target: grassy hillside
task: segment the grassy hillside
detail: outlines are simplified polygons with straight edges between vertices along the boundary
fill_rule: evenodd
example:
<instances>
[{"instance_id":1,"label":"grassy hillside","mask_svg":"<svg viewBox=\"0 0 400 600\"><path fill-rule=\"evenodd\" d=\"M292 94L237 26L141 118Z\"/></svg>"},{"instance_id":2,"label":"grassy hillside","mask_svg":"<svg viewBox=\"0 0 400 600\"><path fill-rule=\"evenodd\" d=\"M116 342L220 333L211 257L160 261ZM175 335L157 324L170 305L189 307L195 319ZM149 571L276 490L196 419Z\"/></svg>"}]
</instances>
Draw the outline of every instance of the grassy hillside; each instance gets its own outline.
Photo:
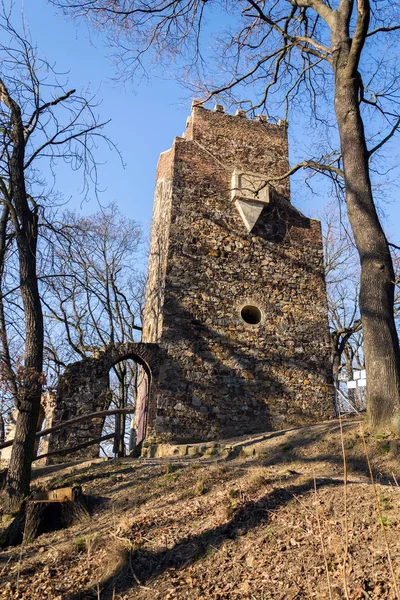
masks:
<instances>
[{"instance_id":1,"label":"grassy hillside","mask_svg":"<svg viewBox=\"0 0 400 600\"><path fill-rule=\"evenodd\" d=\"M121 599L199 600L208 599L291 600L305 598L383 599L398 598L396 586L400 585L400 491L399 444L397 440L366 435L365 441L376 483L372 484L359 421L348 420L343 423L343 437L337 421L240 441L234 448L212 457L169 459L124 459L44 468L36 471L35 484L36 489L80 484L91 499L92 516L65 530L42 534L33 544L1 551L0 556L0 599L58 600ZM342 443L348 467L347 485L344 481Z\"/></svg>"}]
</instances>

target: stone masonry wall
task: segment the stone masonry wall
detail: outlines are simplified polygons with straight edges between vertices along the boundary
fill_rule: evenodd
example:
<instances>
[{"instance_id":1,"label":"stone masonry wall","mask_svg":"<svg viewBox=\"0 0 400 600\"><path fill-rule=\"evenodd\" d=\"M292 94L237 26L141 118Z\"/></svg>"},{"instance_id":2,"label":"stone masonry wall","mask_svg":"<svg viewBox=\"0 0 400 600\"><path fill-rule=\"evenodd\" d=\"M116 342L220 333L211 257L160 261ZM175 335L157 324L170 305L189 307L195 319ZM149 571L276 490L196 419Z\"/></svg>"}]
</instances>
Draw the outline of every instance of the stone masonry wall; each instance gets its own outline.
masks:
<instances>
[{"instance_id":1,"label":"stone masonry wall","mask_svg":"<svg viewBox=\"0 0 400 600\"><path fill-rule=\"evenodd\" d=\"M157 345L128 342L117 344L110 344L99 351L96 356L84 359L68 365L60 379L56 395L52 426L75 418L108 409L110 404L109 383L109 373L112 366L123 360L132 359L140 364L147 379L146 386L146 410L142 411L147 422L147 407L154 404L151 400L152 394L156 392L156 384L159 378L159 364L161 360L161 354ZM70 458L92 458L99 455L99 442L86 448L84 444L101 436L104 424L104 417L93 419L88 419L71 425L49 435L46 444L46 448L40 453L62 450L72 447L83 446L72 454ZM63 462L68 455L64 454L50 458L49 462ZM155 383L153 390L153 378Z\"/></svg>"},{"instance_id":2,"label":"stone masonry wall","mask_svg":"<svg viewBox=\"0 0 400 600\"><path fill-rule=\"evenodd\" d=\"M163 180L164 193L156 192L151 249L144 321L143 342L157 342L166 354L161 366L148 427L148 440L199 441L287 427L322 420L333 415L332 389L330 384L328 324L320 223L301 214L290 203L288 182L277 185L250 234L231 197L231 180L234 169L262 175L267 179L283 175L288 169L286 123L277 125L206 110L200 106L194 108L184 138L175 138L173 150L163 154L159 166L157 190ZM247 324L240 315L244 305L258 306L262 316L260 324Z\"/></svg>"},{"instance_id":3,"label":"stone masonry wall","mask_svg":"<svg viewBox=\"0 0 400 600\"><path fill-rule=\"evenodd\" d=\"M163 308L169 239L171 216L172 182L174 170L174 149L161 153L158 167L152 221L152 227L149 257L149 264L146 291L147 321L143 328L142 341L156 343L160 339L162 328Z\"/></svg>"}]
</instances>

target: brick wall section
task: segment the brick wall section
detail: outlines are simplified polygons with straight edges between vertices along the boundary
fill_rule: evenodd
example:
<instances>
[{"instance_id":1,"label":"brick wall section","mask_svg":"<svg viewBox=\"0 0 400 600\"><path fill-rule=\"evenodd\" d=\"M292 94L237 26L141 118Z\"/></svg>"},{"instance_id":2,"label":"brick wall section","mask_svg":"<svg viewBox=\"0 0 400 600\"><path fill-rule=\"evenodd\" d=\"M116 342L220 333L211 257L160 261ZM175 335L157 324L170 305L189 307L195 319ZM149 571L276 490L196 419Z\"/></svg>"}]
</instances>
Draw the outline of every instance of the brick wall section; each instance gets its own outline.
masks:
<instances>
[{"instance_id":1,"label":"brick wall section","mask_svg":"<svg viewBox=\"0 0 400 600\"><path fill-rule=\"evenodd\" d=\"M262 174L269 178L283 175L288 168L286 127L210 111L197 106L193 112L184 138L176 138L171 152L162 156L159 166L144 321L143 342L157 342L167 355L162 364L148 424L148 440L198 441L288 427L321 420L332 416L333 406L329 367L330 356L320 223L299 213L288 201L289 188L287 182L278 186L273 202L266 206L254 229L249 234L229 194L233 169ZM248 303L261 309L262 319L259 325L248 325L241 317L241 308ZM159 193L161 180L165 191Z\"/></svg>"}]
</instances>

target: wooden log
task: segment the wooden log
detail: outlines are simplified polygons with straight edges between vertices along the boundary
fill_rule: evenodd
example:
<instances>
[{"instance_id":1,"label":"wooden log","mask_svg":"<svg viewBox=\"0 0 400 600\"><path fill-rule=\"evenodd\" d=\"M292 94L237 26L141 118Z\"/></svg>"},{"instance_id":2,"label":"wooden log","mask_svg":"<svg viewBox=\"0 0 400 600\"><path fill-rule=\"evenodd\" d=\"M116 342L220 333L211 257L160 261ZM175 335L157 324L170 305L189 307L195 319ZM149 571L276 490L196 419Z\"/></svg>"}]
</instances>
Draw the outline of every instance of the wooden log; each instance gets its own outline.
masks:
<instances>
[{"instance_id":1,"label":"wooden log","mask_svg":"<svg viewBox=\"0 0 400 600\"><path fill-rule=\"evenodd\" d=\"M53 490L47 491L36 492L31 498L30 502L44 502L48 503L53 502L65 502L73 500L73 495L74 487L64 487L62 488L58 488Z\"/></svg>"},{"instance_id":2,"label":"wooden log","mask_svg":"<svg viewBox=\"0 0 400 600\"><path fill-rule=\"evenodd\" d=\"M113 433L94 439L88 441L77 445L59 449L48 453L42 454L34 458L33 461L48 457L59 455L68 454L90 446L113 438L115 433Z\"/></svg>"},{"instance_id":3,"label":"wooden log","mask_svg":"<svg viewBox=\"0 0 400 600\"><path fill-rule=\"evenodd\" d=\"M33 503L28 502L26 508L25 523L23 533L23 544L31 543L38 536L41 524L44 519L44 513L46 512L47 504L43 503L31 504Z\"/></svg>"}]
</instances>

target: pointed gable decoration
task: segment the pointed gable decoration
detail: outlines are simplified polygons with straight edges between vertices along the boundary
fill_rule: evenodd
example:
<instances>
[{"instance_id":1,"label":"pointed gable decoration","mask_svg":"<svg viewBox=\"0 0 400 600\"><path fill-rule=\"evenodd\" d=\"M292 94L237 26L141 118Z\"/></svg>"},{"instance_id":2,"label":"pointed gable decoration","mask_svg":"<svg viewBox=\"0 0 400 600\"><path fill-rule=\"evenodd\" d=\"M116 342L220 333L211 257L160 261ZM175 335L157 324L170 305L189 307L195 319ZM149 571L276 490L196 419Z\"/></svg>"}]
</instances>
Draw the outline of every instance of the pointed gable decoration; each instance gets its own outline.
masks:
<instances>
[{"instance_id":1,"label":"pointed gable decoration","mask_svg":"<svg viewBox=\"0 0 400 600\"><path fill-rule=\"evenodd\" d=\"M248 232L251 232L259 218L265 205L269 204L271 199L271 188L266 182L267 177L259 174L239 171L235 169L232 175L231 188L231 197L245 225Z\"/></svg>"},{"instance_id":2,"label":"pointed gable decoration","mask_svg":"<svg viewBox=\"0 0 400 600\"><path fill-rule=\"evenodd\" d=\"M264 203L248 200L241 199L237 199L235 203L240 215L243 220L248 232L251 232L258 220L264 207Z\"/></svg>"}]
</instances>

